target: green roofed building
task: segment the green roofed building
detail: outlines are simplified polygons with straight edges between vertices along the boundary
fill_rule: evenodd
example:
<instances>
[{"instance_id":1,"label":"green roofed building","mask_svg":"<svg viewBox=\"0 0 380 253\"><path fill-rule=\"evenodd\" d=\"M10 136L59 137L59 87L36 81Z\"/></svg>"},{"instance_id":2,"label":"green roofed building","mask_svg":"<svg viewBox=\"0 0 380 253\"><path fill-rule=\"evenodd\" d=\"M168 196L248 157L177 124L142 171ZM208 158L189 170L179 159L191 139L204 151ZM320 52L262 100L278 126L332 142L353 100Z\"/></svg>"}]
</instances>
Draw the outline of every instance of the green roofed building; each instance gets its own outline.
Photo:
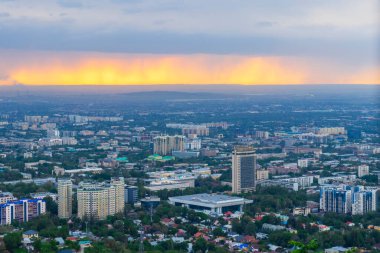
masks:
<instances>
[{"instance_id":1,"label":"green roofed building","mask_svg":"<svg viewBox=\"0 0 380 253\"><path fill-rule=\"evenodd\" d=\"M127 157L118 157L120 158L116 158L116 161L123 163L128 163L129 161Z\"/></svg>"},{"instance_id":2,"label":"green roofed building","mask_svg":"<svg viewBox=\"0 0 380 253\"><path fill-rule=\"evenodd\" d=\"M161 156L157 154L152 154L154 155L150 155L147 159L151 161L165 162L175 160L175 157L173 156Z\"/></svg>"}]
</instances>

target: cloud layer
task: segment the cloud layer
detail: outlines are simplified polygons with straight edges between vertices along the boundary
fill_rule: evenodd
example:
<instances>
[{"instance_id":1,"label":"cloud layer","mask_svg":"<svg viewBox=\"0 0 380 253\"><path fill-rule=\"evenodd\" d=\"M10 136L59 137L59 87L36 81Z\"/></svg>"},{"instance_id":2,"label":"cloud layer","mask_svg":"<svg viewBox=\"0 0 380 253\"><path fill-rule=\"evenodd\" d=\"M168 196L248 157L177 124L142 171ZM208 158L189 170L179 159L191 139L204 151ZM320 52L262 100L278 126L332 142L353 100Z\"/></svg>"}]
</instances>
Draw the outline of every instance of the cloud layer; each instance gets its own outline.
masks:
<instances>
[{"instance_id":1,"label":"cloud layer","mask_svg":"<svg viewBox=\"0 0 380 253\"><path fill-rule=\"evenodd\" d=\"M379 0L316 0L312 1L298 0L287 1L269 0L152 0L42 0L38 1L20 0L0 0L0 84L18 83L33 84L63 84L95 82L101 84L110 82L114 84L131 83L239 83L243 84L298 83L380 83L379 79Z\"/></svg>"}]
</instances>

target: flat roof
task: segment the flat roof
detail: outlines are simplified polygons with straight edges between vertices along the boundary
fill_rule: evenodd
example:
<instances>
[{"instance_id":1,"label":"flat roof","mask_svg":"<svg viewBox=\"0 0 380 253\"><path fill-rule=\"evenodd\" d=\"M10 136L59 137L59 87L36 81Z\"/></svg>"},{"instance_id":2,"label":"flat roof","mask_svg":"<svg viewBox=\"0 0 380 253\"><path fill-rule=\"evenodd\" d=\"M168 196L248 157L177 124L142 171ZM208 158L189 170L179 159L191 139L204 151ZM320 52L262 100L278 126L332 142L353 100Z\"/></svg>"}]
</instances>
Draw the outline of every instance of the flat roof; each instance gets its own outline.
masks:
<instances>
[{"instance_id":1,"label":"flat roof","mask_svg":"<svg viewBox=\"0 0 380 253\"><path fill-rule=\"evenodd\" d=\"M172 197L169 198L170 201L181 202L191 202L203 205L216 205L231 204L235 203L237 204L248 203L252 203L252 200L248 200L241 197L237 197L225 195L217 194L210 194L205 193L201 194L198 194L182 196Z\"/></svg>"}]
</instances>

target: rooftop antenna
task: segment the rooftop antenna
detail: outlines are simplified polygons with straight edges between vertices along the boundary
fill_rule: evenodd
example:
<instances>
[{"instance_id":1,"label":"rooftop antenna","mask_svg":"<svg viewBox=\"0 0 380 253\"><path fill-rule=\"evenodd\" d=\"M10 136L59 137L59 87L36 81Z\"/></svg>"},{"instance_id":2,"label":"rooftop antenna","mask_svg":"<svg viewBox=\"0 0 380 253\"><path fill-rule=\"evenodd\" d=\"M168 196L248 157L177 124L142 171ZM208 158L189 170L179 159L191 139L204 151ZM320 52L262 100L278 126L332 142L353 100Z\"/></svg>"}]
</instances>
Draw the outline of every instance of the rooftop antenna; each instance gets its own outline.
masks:
<instances>
[{"instance_id":1,"label":"rooftop antenna","mask_svg":"<svg viewBox=\"0 0 380 253\"><path fill-rule=\"evenodd\" d=\"M144 251L144 245L143 241L144 237L144 229L142 223L140 225L140 240L139 249L139 253L143 253Z\"/></svg>"},{"instance_id":2,"label":"rooftop antenna","mask_svg":"<svg viewBox=\"0 0 380 253\"><path fill-rule=\"evenodd\" d=\"M152 219L153 215L153 204L151 204L150 207L150 220L152 224L153 222L153 217Z\"/></svg>"},{"instance_id":3,"label":"rooftop antenna","mask_svg":"<svg viewBox=\"0 0 380 253\"><path fill-rule=\"evenodd\" d=\"M88 237L88 221L85 221L86 227L86 234Z\"/></svg>"}]
</instances>

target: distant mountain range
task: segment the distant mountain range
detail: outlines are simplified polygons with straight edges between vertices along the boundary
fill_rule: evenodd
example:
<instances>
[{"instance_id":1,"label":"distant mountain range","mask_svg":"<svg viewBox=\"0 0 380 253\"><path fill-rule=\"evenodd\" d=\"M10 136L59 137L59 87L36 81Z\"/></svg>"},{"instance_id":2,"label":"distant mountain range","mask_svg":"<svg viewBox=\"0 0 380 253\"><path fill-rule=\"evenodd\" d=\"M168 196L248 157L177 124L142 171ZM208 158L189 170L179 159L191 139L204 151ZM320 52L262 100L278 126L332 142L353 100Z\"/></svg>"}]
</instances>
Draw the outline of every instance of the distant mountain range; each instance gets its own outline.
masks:
<instances>
[{"instance_id":1,"label":"distant mountain range","mask_svg":"<svg viewBox=\"0 0 380 253\"><path fill-rule=\"evenodd\" d=\"M74 95L99 94L133 94L136 96L148 96L156 95L161 96L163 95L171 97L182 96L194 96L209 96L212 94L217 94L225 96L229 96L233 94L238 95L273 95L277 94L281 95L290 94L350 94L354 95L360 93L375 94L379 94L380 89L380 85L334 85L329 85L242 85L139 85L117 86L110 85L108 86L80 86L27 86L23 85L5 86L0 86L0 96L13 95L18 93L26 94L24 93L43 95L63 95L64 93Z\"/></svg>"}]
</instances>

